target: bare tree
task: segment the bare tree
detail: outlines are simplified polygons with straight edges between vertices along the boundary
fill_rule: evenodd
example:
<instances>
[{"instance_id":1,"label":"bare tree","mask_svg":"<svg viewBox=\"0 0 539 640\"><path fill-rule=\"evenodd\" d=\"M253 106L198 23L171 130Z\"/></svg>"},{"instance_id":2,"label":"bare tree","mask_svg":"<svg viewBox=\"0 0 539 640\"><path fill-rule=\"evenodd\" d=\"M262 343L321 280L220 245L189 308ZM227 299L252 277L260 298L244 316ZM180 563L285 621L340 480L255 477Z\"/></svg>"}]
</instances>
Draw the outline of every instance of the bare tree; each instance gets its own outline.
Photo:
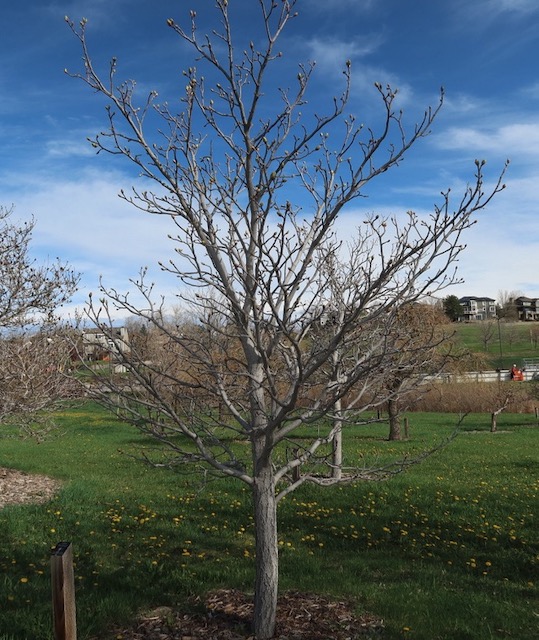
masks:
<instances>
[{"instance_id":1,"label":"bare tree","mask_svg":"<svg viewBox=\"0 0 539 640\"><path fill-rule=\"evenodd\" d=\"M481 341L486 352L489 350L490 343L491 343L495 336L496 330L496 326L494 322L489 320L485 320L479 322L479 330Z\"/></svg>"},{"instance_id":2,"label":"bare tree","mask_svg":"<svg viewBox=\"0 0 539 640\"><path fill-rule=\"evenodd\" d=\"M28 433L41 434L50 426L50 411L66 391L65 369L69 366L70 340L60 334L55 313L60 306L69 300L78 285L78 276L60 261L47 265L38 265L29 253L34 221L19 224L12 220L12 209L0 209L0 423L13 423Z\"/></svg>"},{"instance_id":3,"label":"bare tree","mask_svg":"<svg viewBox=\"0 0 539 640\"><path fill-rule=\"evenodd\" d=\"M498 293L498 299L497 314L499 318L502 318L507 321L518 321L519 319L518 309L515 300L523 295L521 291L514 291L500 290Z\"/></svg>"},{"instance_id":4,"label":"bare tree","mask_svg":"<svg viewBox=\"0 0 539 640\"><path fill-rule=\"evenodd\" d=\"M387 407L389 427L389 440L402 440L401 416L407 405L406 400L415 401L428 390L429 386L427 382L428 377L440 375L458 357L451 343L452 333L447 335L444 325L445 312L431 305L418 303L413 303L399 308L391 329L393 344L393 359L388 361L383 382L385 390L380 394L387 399Z\"/></svg>"},{"instance_id":5,"label":"bare tree","mask_svg":"<svg viewBox=\"0 0 539 640\"><path fill-rule=\"evenodd\" d=\"M358 324L359 330L355 337L348 331L348 346L337 345L328 362L334 372L324 374L339 381L351 358L353 364L361 353L364 358L368 352L374 366L344 397L337 398L332 413L334 422L333 459L333 472L336 478L342 476L342 427L350 419L353 425L374 421L370 415L360 420L361 413L376 410L377 416L382 408L387 409L390 440L401 440L400 417L405 407L404 398L426 391L425 377L440 374L448 362L456 357L448 335L445 330L447 318L441 308L431 304L396 300L385 312ZM346 262L337 260L336 256L321 249L317 269L320 278L327 278L327 283L320 283L318 291L327 291L330 296L321 309L321 325L315 335L317 343L330 340L339 331L364 284L356 267L365 249L356 243L349 245L346 252L350 257ZM378 349L380 358L375 357Z\"/></svg>"},{"instance_id":6,"label":"bare tree","mask_svg":"<svg viewBox=\"0 0 539 640\"><path fill-rule=\"evenodd\" d=\"M514 343L518 340L521 333L519 325L514 322L508 321L510 322L503 322L499 323L500 331L500 342L503 340L508 346L510 350L512 348Z\"/></svg>"},{"instance_id":7,"label":"bare tree","mask_svg":"<svg viewBox=\"0 0 539 640\"><path fill-rule=\"evenodd\" d=\"M72 383L67 374L72 363L70 357L72 336L67 334L66 330L59 330L50 324L36 328L19 330L8 337L4 336L0 341L0 388L2 392L0 398L0 424L14 426L21 434L34 437L41 441L55 425L54 412L77 391L78 385Z\"/></svg>"},{"instance_id":8,"label":"bare tree","mask_svg":"<svg viewBox=\"0 0 539 640\"><path fill-rule=\"evenodd\" d=\"M398 164L410 147L427 134L441 105L427 110L409 132L395 103L396 91L376 84L383 118L378 132L360 126L346 113L351 77L351 64L343 66L343 93L329 103L328 116L307 109L307 92L315 64L300 65L295 89L273 88L266 73L281 61L276 41L295 16L295 0L259 0L261 28L253 24L247 39L235 30L227 0L215 0L220 25L210 34L199 34L194 11L186 29L170 19L167 24L192 51L197 62L184 72L186 89L180 114L165 103L159 105L155 91L138 104L133 81L116 82L117 60L112 60L107 78L100 77L88 52L85 24L70 24L83 49L84 72L76 75L108 100L108 129L91 141L97 151L122 156L155 184L155 191L134 190L121 196L144 212L169 216L177 259L161 265L182 283L179 293L198 320L188 333L171 327L143 277L133 281L145 305L134 305L128 295L104 289L102 302L94 301L88 312L98 323L104 320L111 305L150 321L159 337L163 358L141 362L123 355L132 382L119 385L111 378L101 381L116 391L102 399L120 403L125 418L169 447L171 464L187 463L243 481L251 490L256 542L254 633L259 640L273 637L278 585L277 503L304 482L330 486L336 482L385 477L407 465L403 462L383 468L342 467L339 477L333 472L331 450L335 429L331 416L339 400L353 392L358 412L369 402L368 376L394 357L394 347L388 339L395 306L429 295L455 281L452 265L463 248L460 235L474 223L473 217L503 186L499 179L488 189L483 182L483 162L477 162L474 180L454 205L446 192L427 220L410 211L387 220L374 215L363 221L356 245L359 251L351 277L356 283L347 300L337 329L325 340L315 339L322 315L320 301L330 298L329 282L316 271L317 252L322 248L340 262L338 243L331 242L336 220L344 207L363 194L369 182ZM215 397L225 410L220 414L208 408L207 397Z\"/></svg>"}]
</instances>

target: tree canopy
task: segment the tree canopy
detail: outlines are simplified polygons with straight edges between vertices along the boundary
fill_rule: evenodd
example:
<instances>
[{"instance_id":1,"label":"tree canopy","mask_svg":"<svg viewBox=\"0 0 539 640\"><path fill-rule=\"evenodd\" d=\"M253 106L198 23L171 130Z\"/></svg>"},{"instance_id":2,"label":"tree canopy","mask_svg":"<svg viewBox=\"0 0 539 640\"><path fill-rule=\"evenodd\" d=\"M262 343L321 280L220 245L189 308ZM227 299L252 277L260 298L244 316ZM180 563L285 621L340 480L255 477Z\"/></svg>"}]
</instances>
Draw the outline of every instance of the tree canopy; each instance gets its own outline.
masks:
<instances>
[{"instance_id":1,"label":"tree canopy","mask_svg":"<svg viewBox=\"0 0 539 640\"><path fill-rule=\"evenodd\" d=\"M426 219L409 210L387 218L374 214L360 221L348 252L335 235L335 223L344 208L364 193L365 186L400 162L408 150L429 132L443 101L423 112L415 125L406 125L394 88L376 84L383 121L377 130L365 127L347 110L353 69L344 61L342 94L327 100L326 110L307 104L315 64L301 64L275 88L268 80L269 70L281 60L277 43L285 30L291 29L298 1L258 0L259 21L247 35L234 27L232 2L215 0L219 26L211 33L199 33L195 11L185 26L169 18L168 25L193 55L183 73L185 90L179 106L160 103L154 90L139 102L133 80L116 80L120 64L114 58L104 78L97 72L89 50L85 20L78 25L68 21L83 51L84 71L74 74L107 100L108 127L91 141L98 153L111 153L134 166L156 186L120 194L143 212L169 217L176 257L161 266L179 279L178 296L196 322L186 324L169 322L163 301L156 300L144 273L133 282L145 304L134 304L129 295L103 287L101 301L93 300L88 314L102 326L113 306L151 323L153 356L142 360L135 351L121 357L132 383L119 385L114 378L103 378L98 388L114 390L100 397L143 431L167 446L170 455L159 464L191 464L194 468L239 479L251 489L256 537L256 563L254 633L259 640L273 637L278 585L277 503L288 493L305 483L323 484L385 477L406 465L361 468L353 461L339 461L340 473L335 474L331 447L338 428L332 419L340 401L347 401L347 425L394 393L380 384L381 376L389 374L404 344L397 311L456 282L452 266L463 248L460 237L474 222L474 217L503 186L500 178L487 190L483 178L484 161L476 161L474 180L454 202L447 190Z\"/></svg>"},{"instance_id":2,"label":"tree canopy","mask_svg":"<svg viewBox=\"0 0 539 640\"><path fill-rule=\"evenodd\" d=\"M31 256L31 241L35 220L19 223L13 220L13 210L2 208L0 214L0 423L11 422L31 433L42 433L41 427L48 424L48 411L61 396L65 385L65 378L62 371L66 366L70 349L70 342L59 334L56 310L68 301L76 289L79 277L68 266L58 260L49 264L40 265Z\"/></svg>"},{"instance_id":3,"label":"tree canopy","mask_svg":"<svg viewBox=\"0 0 539 640\"><path fill-rule=\"evenodd\" d=\"M453 322L457 321L463 316L464 310L459 300L459 298L455 295L448 295L443 301L443 306L444 312L449 319Z\"/></svg>"}]
</instances>

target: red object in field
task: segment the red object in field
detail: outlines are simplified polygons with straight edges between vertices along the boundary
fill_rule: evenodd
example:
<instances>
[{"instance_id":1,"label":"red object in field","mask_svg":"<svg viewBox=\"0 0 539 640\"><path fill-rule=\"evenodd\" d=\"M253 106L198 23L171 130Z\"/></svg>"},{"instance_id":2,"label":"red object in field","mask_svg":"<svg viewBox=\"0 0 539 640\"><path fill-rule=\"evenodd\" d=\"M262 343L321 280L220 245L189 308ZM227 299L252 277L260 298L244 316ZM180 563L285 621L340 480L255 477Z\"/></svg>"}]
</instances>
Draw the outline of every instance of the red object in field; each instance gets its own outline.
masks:
<instances>
[{"instance_id":1,"label":"red object in field","mask_svg":"<svg viewBox=\"0 0 539 640\"><path fill-rule=\"evenodd\" d=\"M511 369L510 376L511 374L511 380L518 381L524 381L524 374L522 370L516 367L516 365L513 365Z\"/></svg>"}]
</instances>

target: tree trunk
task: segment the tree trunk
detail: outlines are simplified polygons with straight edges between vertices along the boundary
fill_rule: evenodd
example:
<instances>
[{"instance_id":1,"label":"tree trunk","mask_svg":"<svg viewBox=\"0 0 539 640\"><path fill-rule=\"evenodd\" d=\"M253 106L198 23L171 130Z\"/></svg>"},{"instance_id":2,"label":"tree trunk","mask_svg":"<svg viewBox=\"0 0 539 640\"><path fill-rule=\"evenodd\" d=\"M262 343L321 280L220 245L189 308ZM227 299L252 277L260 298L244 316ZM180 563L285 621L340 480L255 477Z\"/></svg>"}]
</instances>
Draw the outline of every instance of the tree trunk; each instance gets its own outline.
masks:
<instances>
[{"instance_id":1,"label":"tree trunk","mask_svg":"<svg viewBox=\"0 0 539 640\"><path fill-rule=\"evenodd\" d=\"M507 395L504 402L503 406L500 407L496 410L491 413L491 426L490 431L492 432L496 432L497 428L497 416L507 408L510 399L510 395Z\"/></svg>"},{"instance_id":2,"label":"tree trunk","mask_svg":"<svg viewBox=\"0 0 539 640\"><path fill-rule=\"evenodd\" d=\"M257 640L268 640L274 636L277 606L278 584L278 554L276 497L273 471L270 458L262 451L258 451L259 447L263 447L263 443L254 442L255 466L254 482L252 491L254 515L256 560L255 565L255 589L253 630Z\"/></svg>"},{"instance_id":3,"label":"tree trunk","mask_svg":"<svg viewBox=\"0 0 539 640\"><path fill-rule=\"evenodd\" d=\"M332 444L332 477L336 479L341 479L342 475L342 419L341 415L342 405L342 400L340 398L335 402L334 409L335 416L334 421L334 434Z\"/></svg>"},{"instance_id":4,"label":"tree trunk","mask_svg":"<svg viewBox=\"0 0 539 640\"><path fill-rule=\"evenodd\" d=\"M388 408L389 424L389 440L393 441L402 440L400 417L399 404L397 399L389 399L387 404Z\"/></svg>"}]
</instances>

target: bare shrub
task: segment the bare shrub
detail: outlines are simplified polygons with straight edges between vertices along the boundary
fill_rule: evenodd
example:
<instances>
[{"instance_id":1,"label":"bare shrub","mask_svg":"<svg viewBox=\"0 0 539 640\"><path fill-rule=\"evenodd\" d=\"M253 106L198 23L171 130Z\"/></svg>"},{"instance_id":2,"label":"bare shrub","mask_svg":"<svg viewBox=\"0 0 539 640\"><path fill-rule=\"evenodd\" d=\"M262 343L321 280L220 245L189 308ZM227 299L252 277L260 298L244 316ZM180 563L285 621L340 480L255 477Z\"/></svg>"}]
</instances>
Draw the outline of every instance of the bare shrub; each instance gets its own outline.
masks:
<instances>
[{"instance_id":1,"label":"bare shrub","mask_svg":"<svg viewBox=\"0 0 539 640\"><path fill-rule=\"evenodd\" d=\"M538 402L531 397L528 385L521 383L507 383L464 382L460 383L445 383L435 384L410 406L410 410L419 411L465 413L490 413L499 408L501 398L510 392L510 397L506 410L511 413L533 413Z\"/></svg>"}]
</instances>

